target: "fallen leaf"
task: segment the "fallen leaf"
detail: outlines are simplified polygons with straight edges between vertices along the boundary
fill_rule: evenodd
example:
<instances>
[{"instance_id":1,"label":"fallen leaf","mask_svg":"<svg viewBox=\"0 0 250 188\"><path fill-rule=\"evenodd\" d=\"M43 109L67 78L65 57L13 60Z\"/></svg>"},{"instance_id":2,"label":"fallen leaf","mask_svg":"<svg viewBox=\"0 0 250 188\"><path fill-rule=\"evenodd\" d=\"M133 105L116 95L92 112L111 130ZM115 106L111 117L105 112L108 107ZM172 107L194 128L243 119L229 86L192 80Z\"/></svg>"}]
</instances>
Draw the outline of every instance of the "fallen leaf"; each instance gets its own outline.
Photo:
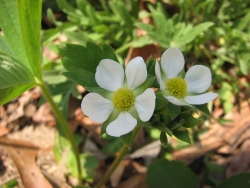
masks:
<instances>
[{"instance_id":1,"label":"fallen leaf","mask_svg":"<svg viewBox=\"0 0 250 188\"><path fill-rule=\"evenodd\" d=\"M159 140L155 141L137 150L133 153L127 156L128 157L133 159L134 158L139 158L141 157L145 159L146 166L148 166L151 162L153 159L157 157L159 153L161 148L161 144Z\"/></svg>"},{"instance_id":2,"label":"fallen leaf","mask_svg":"<svg viewBox=\"0 0 250 188\"><path fill-rule=\"evenodd\" d=\"M119 185L117 188L147 188L146 181L145 182L146 178L146 174L137 174L133 176L126 181Z\"/></svg>"},{"instance_id":3,"label":"fallen leaf","mask_svg":"<svg viewBox=\"0 0 250 188\"><path fill-rule=\"evenodd\" d=\"M0 126L0 137L1 137L9 133L10 131L8 128Z\"/></svg>"},{"instance_id":4,"label":"fallen leaf","mask_svg":"<svg viewBox=\"0 0 250 188\"><path fill-rule=\"evenodd\" d=\"M117 187L117 185L118 185L121 178L123 174L124 170L129 163L131 161L127 160L122 160L124 161L121 161L115 170L110 177L110 182L112 186L113 187Z\"/></svg>"},{"instance_id":5,"label":"fallen leaf","mask_svg":"<svg viewBox=\"0 0 250 188\"><path fill-rule=\"evenodd\" d=\"M43 104L37 111L33 116L33 121L40 123L46 123L47 125L54 126L56 125L55 117L52 114L52 110L50 104L47 102Z\"/></svg>"},{"instance_id":6,"label":"fallen leaf","mask_svg":"<svg viewBox=\"0 0 250 188\"><path fill-rule=\"evenodd\" d=\"M5 138L0 140L3 146L7 151L13 160L18 170L22 180L24 187L31 188L52 188L51 184L49 183L43 175L40 170L37 166L35 161L38 152L38 148L32 144L27 142L25 142L18 140L13 140ZM23 146L22 143L26 143Z\"/></svg>"}]
</instances>

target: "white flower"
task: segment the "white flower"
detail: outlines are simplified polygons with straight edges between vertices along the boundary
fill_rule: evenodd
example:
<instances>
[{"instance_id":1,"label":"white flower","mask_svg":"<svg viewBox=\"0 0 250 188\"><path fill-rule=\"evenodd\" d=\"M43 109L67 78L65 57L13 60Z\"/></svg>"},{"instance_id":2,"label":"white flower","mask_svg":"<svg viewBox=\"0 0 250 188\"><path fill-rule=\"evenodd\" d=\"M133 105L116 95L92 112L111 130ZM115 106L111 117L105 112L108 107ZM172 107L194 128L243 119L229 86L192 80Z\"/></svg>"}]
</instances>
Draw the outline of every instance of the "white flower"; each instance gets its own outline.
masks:
<instances>
[{"instance_id":1,"label":"white flower","mask_svg":"<svg viewBox=\"0 0 250 188\"><path fill-rule=\"evenodd\" d=\"M182 52L177 48L172 47L165 51L162 56L161 61L161 67L156 59L155 73L158 81L160 85L160 89L167 100L176 105L196 105L203 104L215 99L219 95L215 93L204 93L208 89L211 84L211 80L212 78L211 74L210 69L202 65L197 65L190 68L187 72L184 78L181 78L181 73L184 67L185 61Z\"/></svg>"},{"instance_id":2,"label":"white flower","mask_svg":"<svg viewBox=\"0 0 250 188\"><path fill-rule=\"evenodd\" d=\"M108 59L102 59L97 68L95 75L95 79L98 85L102 88L110 92L110 96L106 98L96 93L90 93L85 96L82 101L81 106L84 113L93 121L101 123L105 122L109 117L114 109L120 113L117 118L107 125L106 132L112 136L119 137L132 131L137 124L137 120L134 116L133 112L136 111L141 121L145 122L149 120L153 113L155 106L155 95L153 89L148 88L138 94L137 88L146 81L147 77L147 73L146 66L143 59L140 57L136 57L130 61L126 67L125 72L122 66L118 63L112 60Z\"/></svg>"}]
</instances>

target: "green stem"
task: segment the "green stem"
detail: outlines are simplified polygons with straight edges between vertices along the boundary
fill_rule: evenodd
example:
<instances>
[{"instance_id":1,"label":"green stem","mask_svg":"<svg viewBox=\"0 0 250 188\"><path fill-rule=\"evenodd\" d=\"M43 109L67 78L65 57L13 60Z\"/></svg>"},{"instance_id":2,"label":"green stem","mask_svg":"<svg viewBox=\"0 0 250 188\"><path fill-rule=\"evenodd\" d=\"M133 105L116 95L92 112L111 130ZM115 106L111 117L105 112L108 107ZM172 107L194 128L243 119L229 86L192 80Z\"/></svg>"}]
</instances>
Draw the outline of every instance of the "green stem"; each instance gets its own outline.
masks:
<instances>
[{"instance_id":1,"label":"green stem","mask_svg":"<svg viewBox=\"0 0 250 188\"><path fill-rule=\"evenodd\" d=\"M54 113L58 120L63 130L65 135L70 143L76 159L77 165L78 175L78 179L79 183L77 184L81 185L82 184L81 177L81 167L80 163L79 152L76 144L72 134L71 133L66 121L62 114L59 110L57 106L53 100L51 95L48 89L44 84L45 83L37 81L42 91L44 96L50 104Z\"/></svg>"},{"instance_id":2,"label":"green stem","mask_svg":"<svg viewBox=\"0 0 250 188\"><path fill-rule=\"evenodd\" d=\"M126 153L127 153L128 149L128 148L124 143L123 146L119 152L119 154L115 159L111 165L108 170L105 174L97 184L97 185L94 186L94 188L99 188L108 181L110 177L121 161ZM140 125L137 125L133 131L132 137L131 140L131 144L132 144L135 138L139 132L141 127Z\"/></svg>"}]
</instances>

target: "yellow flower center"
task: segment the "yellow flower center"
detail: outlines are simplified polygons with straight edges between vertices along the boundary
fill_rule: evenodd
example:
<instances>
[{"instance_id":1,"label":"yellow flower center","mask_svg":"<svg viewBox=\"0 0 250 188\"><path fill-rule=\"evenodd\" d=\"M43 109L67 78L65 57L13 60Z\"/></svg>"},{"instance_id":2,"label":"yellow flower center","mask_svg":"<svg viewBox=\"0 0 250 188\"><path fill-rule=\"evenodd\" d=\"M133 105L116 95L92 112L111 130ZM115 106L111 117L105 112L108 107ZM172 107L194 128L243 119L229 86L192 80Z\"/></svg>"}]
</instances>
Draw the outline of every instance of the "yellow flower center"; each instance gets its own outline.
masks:
<instances>
[{"instance_id":1,"label":"yellow flower center","mask_svg":"<svg viewBox=\"0 0 250 188\"><path fill-rule=\"evenodd\" d=\"M120 89L116 90L112 99L112 101L114 105L114 107L120 110L121 111L127 111L131 108L130 107L134 106L135 98L131 90L130 90L126 88L118 88Z\"/></svg>"},{"instance_id":2,"label":"yellow flower center","mask_svg":"<svg viewBox=\"0 0 250 188\"><path fill-rule=\"evenodd\" d=\"M166 89L170 94L171 95L177 98L182 98L186 96L187 90L187 85L185 80L181 78L173 78L169 79L166 83Z\"/></svg>"}]
</instances>

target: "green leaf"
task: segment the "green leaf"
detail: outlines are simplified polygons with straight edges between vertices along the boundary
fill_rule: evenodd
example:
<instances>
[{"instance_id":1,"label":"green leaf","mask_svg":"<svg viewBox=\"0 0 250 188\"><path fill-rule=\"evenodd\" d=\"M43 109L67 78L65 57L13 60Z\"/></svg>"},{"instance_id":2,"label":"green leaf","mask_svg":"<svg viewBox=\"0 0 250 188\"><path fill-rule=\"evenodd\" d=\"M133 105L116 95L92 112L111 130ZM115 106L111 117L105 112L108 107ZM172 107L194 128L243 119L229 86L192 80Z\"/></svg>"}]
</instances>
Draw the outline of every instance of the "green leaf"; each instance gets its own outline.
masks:
<instances>
[{"instance_id":1,"label":"green leaf","mask_svg":"<svg viewBox=\"0 0 250 188\"><path fill-rule=\"evenodd\" d=\"M139 23L135 23L135 27L136 26L146 31L147 32L156 32L156 30L154 26L147 24L143 24L145 23L137 22Z\"/></svg>"},{"instance_id":2,"label":"green leaf","mask_svg":"<svg viewBox=\"0 0 250 188\"><path fill-rule=\"evenodd\" d=\"M22 85L14 86L8 88L2 89L0 89L0 105L3 105L15 98L22 94L24 92L34 87L35 85L35 83L31 83L31 84Z\"/></svg>"},{"instance_id":3,"label":"green leaf","mask_svg":"<svg viewBox=\"0 0 250 188\"><path fill-rule=\"evenodd\" d=\"M75 10L74 7L73 7L65 0L56 0L57 2L58 7L65 13L70 15L74 15L75 14Z\"/></svg>"},{"instance_id":4,"label":"green leaf","mask_svg":"<svg viewBox=\"0 0 250 188\"><path fill-rule=\"evenodd\" d=\"M15 179L13 179L9 181L3 185L3 188L11 188L19 186L18 185L18 181Z\"/></svg>"},{"instance_id":5,"label":"green leaf","mask_svg":"<svg viewBox=\"0 0 250 188\"><path fill-rule=\"evenodd\" d=\"M178 116L181 112L181 107L173 104L170 102L167 103L167 108L170 116L171 118L172 119L173 119Z\"/></svg>"},{"instance_id":6,"label":"green leaf","mask_svg":"<svg viewBox=\"0 0 250 188\"><path fill-rule=\"evenodd\" d=\"M146 182L149 188L167 188L165 187L172 188L186 188L188 187L193 188L197 188L199 183L198 179L194 173L187 167L181 162L177 161L170 161L163 159L159 159L161 160L157 160L150 165L147 173L147 177Z\"/></svg>"},{"instance_id":7,"label":"green leaf","mask_svg":"<svg viewBox=\"0 0 250 188\"><path fill-rule=\"evenodd\" d=\"M149 4L149 8L153 18L155 24L159 31L164 35L166 35L169 29L170 30L172 28L168 28L166 16L165 18L165 14L164 14L158 10L153 8L153 6ZM158 9L163 6L159 3L157 3Z\"/></svg>"},{"instance_id":8,"label":"green leaf","mask_svg":"<svg viewBox=\"0 0 250 188\"><path fill-rule=\"evenodd\" d=\"M93 25L94 26L99 24L99 21L96 15L96 12L92 5L88 4L86 6L86 10L85 8L87 16L90 20L91 25Z\"/></svg>"},{"instance_id":9,"label":"green leaf","mask_svg":"<svg viewBox=\"0 0 250 188\"><path fill-rule=\"evenodd\" d=\"M174 136L180 140L181 140L190 144L191 144L191 141L189 136L188 133L187 133L183 131L174 131L173 134Z\"/></svg>"},{"instance_id":10,"label":"green leaf","mask_svg":"<svg viewBox=\"0 0 250 188\"><path fill-rule=\"evenodd\" d=\"M49 83L45 80L47 80L50 78L54 79L58 79L59 80L57 76L54 76L54 78L50 75L48 78L45 76L43 77L45 82L47 83L49 89L54 101L63 115L66 120L68 117L68 104L70 95L75 87L76 87L76 85L75 83L71 81L66 79L63 75L59 75L65 79L65 81L63 80L57 83ZM43 97L43 99L45 103L45 99ZM52 71L55 72L56 74L56 71Z\"/></svg>"},{"instance_id":11,"label":"green leaf","mask_svg":"<svg viewBox=\"0 0 250 188\"><path fill-rule=\"evenodd\" d=\"M104 146L102 147L102 151L107 154L109 155L113 155L120 150L120 149L123 145L123 141L122 143L121 139L117 139L113 137L111 137L115 139L112 140Z\"/></svg>"},{"instance_id":12,"label":"green leaf","mask_svg":"<svg viewBox=\"0 0 250 188\"><path fill-rule=\"evenodd\" d=\"M98 161L95 157L88 154L80 154L80 161L82 170L82 174L81 174L83 179L89 182L92 182L94 177L95 171L98 165ZM77 177L78 173L77 166L74 153L73 154L72 150L69 150L67 154L66 162L66 166L67 168L70 172L72 176Z\"/></svg>"},{"instance_id":13,"label":"green leaf","mask_svg":"<svg viewBox=\"0 0 250 188\"><path fill-rule=\"evenodd\" d=\"M250 70L250 66L249 61L250 61L249 54L247 53L240 53L236 55L236 56L238 60L240 70L243 75L247 76Z\"/></svg>"},{"instance_id":14,"label":"green leaf","mask_svg":"<svg viewBox=\"0 0 250 188\"><path fill-rule=\"evenodd\" d=\"M161 131L160 137L160 141L162 145L166 148L168 147L168 140L167 136L165 132Z\"/></svg>"},{"instance_id":15,"label":"green leaf","mask_svg":"<svg viewBox=\"0 0 250 188\"><path fill-rule=\"evenodd\" d=\"M124 21L126 26L128 30L133 30L133 23L132 18L130 14L126 8L124 7L126 7L124 3L121 1L117 1L115 4L117 11L120 16L120 18Z\"/></svg>"},{"instance_id":16,"label":"green leaf","mask_svg":"<svg viewBox=\"0 0 250 188\"><path fill-rule=\"evenodd\" d=\"M233 188L237 187L242 188L249 188L250 186L250 180L249 182L250 173L241 173L236 175L235 175L229 178L217 186L216 188Z\"/></svg>"},{"instance_id":17,"label":"green leaf","mask_svg":"<svg viewBox=\"0 0 250 188\"><path fill-rule=\"evenodd\" d=\"M133 92L135 95L136 96L137 96L143 93L146 89L151 88L153 83L155 79L155 77L151 78L150 78L146 80L146 81L133 91Z\"/></svg>"},{"instance_id":18,"label":"green leaf","mask_svg":"<svg viewBox=\"0 0 250 188\"><path fill-rule=\"evenodd\" d=\"M145 30L147 33L148 37L149 37L154 41L158 43L159 43L160 46L164 48L168 48L170 45L170 41L167 37L163 35L152 26L148 24L140 23L135 23L135 25L143 30Z\"/></svg>"},{"instance_id":19,"label":"green leaf","mask_svg":"<svg viewBox=\"0 0 250 188\"><path fill-rule=\"evenodd\" d=\"M58 49L61 55L68 58L69 61L73 66L78 67L87 71L91 72L95 74L96 70L96 68L99 64L102 59L111 59L115 61L117 61L117 59L112 48L107 46L108 45L103 45L103 49L102 49L97 45L91 42L87 42L87 46L85 47L80 45L72 44L68 44L65 46L58 46Z\"/></svg>"},{"instance_id":20,"label":"green leaf","mask_svg":"<svg viewBox=\"0 0 250 188\"><path fill-rule=\"evenodd\" d=\"M20 62L12 57L4 53L0 52L0 89L4 89L10 87L18 85L23 85L27 84L34 83L34 79L32 75L27 68L21 65L20 66Z\"/></svg>"},{"instance_id":21,"label":"green leaf","mask_svg":"<svg viewBox=\"0 0 250 188\"><path fill-rule=\"evenodd\" d=\"M78 44L82 45L86 45L86 41L87 41L91 40L86 36L86 34L82 32L68 31L63 33L71 40L78 43Z\"/></svg>"},{"instance_id":22,"label":"green leaf","mask_svg":"<svg viewBox=\"0 0 250 188\"><path fill-rule=\"evenodd\" d=\"M10 55L13 57L15 57L15 55L11 49L5 38L5 36L4 38L1 34L0 37L0 51Z\"/></svg>"},{"instance_id":23,"label":"green leaf","mask_svg":"<svg viewBox=\"0 0 250 188\"><path fill-rule=\"evenodd\" d=\"M89 2L86 0L76 0L77 6L85 16L87 15L86 8L88 4L89 6Z\"/></svg>"},{"instance_id":24,"label":"green leaf","mask_svg":"<svg viewBox=\"0 0 250 188\"><path fill-rule=\"evenodd\" d=\"M56 25L56 21L57 22L53 12L51 8L47 9L47 16L50 22L51 22Z\"/></svg>"},{"instance_id":25,"label":"green leaf","mask_svg":"<svg viewBox=\"0 0 250 188\"><path fill-rule=\"evenodd\" d=\"M26 67L21 65L19 61L8 55L1 52L0 53L0 104L3 104L18 96L24 92L25 90L29 89L35 85L35 82L33 77L32 74Z\"/></svg>"},{"instance_id":26,"label":"green leaf","mask_svg":"<svg viewBox=\"0 0 250 188\"><path fill-rule=\"evenodd\" d=\"M62 61L64 66L69 72L64 72L63 75L81 85L87 89L91 87L99 87L96 82L95 79L95 75L91 72L87 71L84 69L80 68L76 66L75 66L78 62L78 60L75 60L75 64L72 64L70 59L65 57L61 59L63 60Z\"/></svg>"},{"instance_id":27,"label":"green leaf","mask_svg":"<svg viewBox=\"0 0 250 188\"><path fill-rule=\"evenodd\" d=\"M41 60L41 42L40 38L41 22L41 20L42 0L24 0L20 1L18 0L17 3L18 9L18 13L20 25L23 42L25 48L26 54L29 60L29 62L32 68L34 73L37 77L41 78L41 64L40 66Z\"/></svg>"},{"instance_id":28,"label":"green leaf","mask_svg":"<svg viewBox=\"0 0 250 188\"><path fill-rule=\"evenodd\" d=\"M195 39L195 37L201 33L206 30L213 25L215 24L211 22L205 22L203 23L198 25L193 28L189 28L191 29L189 31L185 31L187 32L181 37L181 41L178 45L178 47L180 47L184 45L185 44L189 43Z\"/></svg>"},{"instance_id":29,"label":"green leaf","mask_svg":"<svg viewBox=\"0 0 250 188\"><path fill-rule=\"evenodd\" d=\"M191 115L184 115L186 116L181 116L184 120L184 124L183 122L182 126L187 128L191 128L199 124L200 122L200 120L195 118Z\"/></svg>"},{"instance_id":30,"label":"green leaf","mask_svg":"<svg viewBox=\"0 0 250 188\"><path fill-rule=\"evenodd\" d=\"M196 108L204 113L209 116L210 116L210 112L209 109L208 109L206 104L202 104L204 105L195 105Z\"/></svg>"},{"instance_id":31,"label":"green leaf","mask_svg":"<svg viewBox=\"0 0 250 188\"><path fill-rule=\"evenodd\" d=\"M132 131L127 134L120 136L120 138L124 144L128 147L130 147L132 136Z\"/></svg>"},{"instance_id":32,"label":"green leaf","mask_svg":"<svg viewBox=\"0 0 250 188\"><path fill-rule=\"evenodd\" d=\"M15 54L13 57L19 60L23 65L27 67L31 70L26 54L22 37L19 20L16 0L0 0L0 27L4 34L4 38L5 38L10 48L13 52ZM40 20L39 23L40 25Z\"/></svg>"}]
</instances>

